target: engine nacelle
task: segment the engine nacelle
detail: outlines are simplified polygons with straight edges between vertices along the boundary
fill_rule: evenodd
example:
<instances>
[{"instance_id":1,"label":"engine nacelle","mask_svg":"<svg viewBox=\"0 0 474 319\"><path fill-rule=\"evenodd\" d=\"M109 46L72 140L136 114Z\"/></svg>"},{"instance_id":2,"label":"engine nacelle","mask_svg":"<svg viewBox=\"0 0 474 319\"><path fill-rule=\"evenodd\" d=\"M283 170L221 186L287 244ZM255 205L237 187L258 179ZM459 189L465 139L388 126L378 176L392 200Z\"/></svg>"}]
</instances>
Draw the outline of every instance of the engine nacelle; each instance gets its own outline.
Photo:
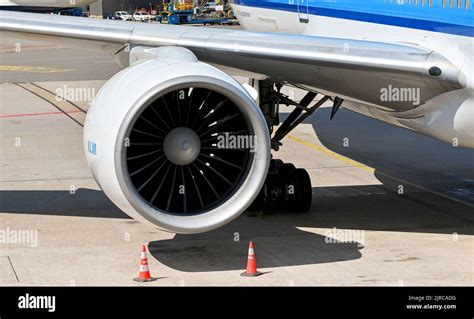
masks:
<instances>
[{"instance_id":1,"label":"engine nacelle","mask_svg":"<svg viewBox=\"0 0 474 319\"><path fill-rule=\"evenodd\" d=\"M180 233L196 233L208 231L224 225L240 215L256 198L266 178L270 157L270 139L265 119L256 103L242 86L228 75L209 65L199 62L189 50L178 48L155 49L156 58L138 62L117 74L102 87L88 112L84 130L84 146L87 160L93 175L104 192L119 208L134 219L148 222L164 230Z\"/></svg>"}]
</instances>

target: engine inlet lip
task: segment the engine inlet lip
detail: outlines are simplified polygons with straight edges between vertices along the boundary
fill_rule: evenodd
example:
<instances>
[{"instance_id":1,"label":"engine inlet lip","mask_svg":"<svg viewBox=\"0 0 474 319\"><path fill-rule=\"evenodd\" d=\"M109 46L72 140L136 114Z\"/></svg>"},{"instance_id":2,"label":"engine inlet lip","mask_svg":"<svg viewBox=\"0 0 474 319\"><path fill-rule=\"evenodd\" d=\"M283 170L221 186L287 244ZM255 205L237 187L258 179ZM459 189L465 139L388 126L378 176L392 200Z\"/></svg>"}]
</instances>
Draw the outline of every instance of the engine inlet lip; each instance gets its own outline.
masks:
<instances>
[{"instance_id":1,"label":"engine inlet lip","mask_svg":"<svg viewBox=\"0 0 474 319\"><path fill-rule=\"evenodd\" d=\"M154 87L143 95L129 110L124 120L125 125L120 126L115 145L115 168L118 182L125 197L133 208L145 219L163 229L180 233L195 233L208 231L220 227L235 218L240 214L229 214L236 209L243 210L256 198L265 178L250 178L256 176L265 176L268 169L270 139L266 130L266 123L264 118L255 112L244 112L249 110L248 106L251 98L232 85L223 85L224 81L206 76L183 76L166 81ZM124 141L129 135L133 125L142 113L153 101L166 94L186 87L190 87L206 89L222 94L234 103L242 113L248 125L249 133L264 137L259 139L258 147L264 149L253 154L239 184L228 197L225 203L212 208L207 212L191 215L181 216L162 211L152 206L139 194L130 177L127 166ZM205 222L194 218L208 216ZM186 225L176 224L177 219ZM213 224L208 220L213 217Z\"/></svg>"}]
</instances>

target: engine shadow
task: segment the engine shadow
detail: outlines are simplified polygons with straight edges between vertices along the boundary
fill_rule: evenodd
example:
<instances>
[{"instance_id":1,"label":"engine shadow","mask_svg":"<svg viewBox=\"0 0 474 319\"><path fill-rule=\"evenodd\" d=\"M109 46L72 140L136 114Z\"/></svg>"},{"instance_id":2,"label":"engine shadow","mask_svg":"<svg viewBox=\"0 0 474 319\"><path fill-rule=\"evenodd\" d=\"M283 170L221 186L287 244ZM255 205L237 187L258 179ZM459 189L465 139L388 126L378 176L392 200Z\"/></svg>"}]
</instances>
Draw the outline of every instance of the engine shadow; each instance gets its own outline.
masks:
<instances>
[{"instance_id":1,"label":"engine shadow","mask_svg":"<svg viewBox=\"0 0 474 319\"><path fill-rule=\"evenodd\" d=\"M263 218L242 216L234 222L217 230L207 233L192 235L176 235L173 239L150 242L148 247L153 258L173 269L186 272L201 272L237 270L246 268L248 245L250 240L254 241L257 264L259 268L265 268L320 264L353 260L361 258L363 246L358 242L340 242L335 238L328 243L325 235L297 228L299 218L291 214L278 214L265 215Z\"/></svg>"},{"instance_id":2,"label":"engine shadow","mask_svg":"<svg viewBox=\"0 0 474 319\"><path fill-rule=\"evenodd\" d=\"M0 191L0 212L6 213L25 214L51 215L85 217L108 218L118 218L131 219L113 204L102 191L81 188L76 190L73 195L68 191L40 191L22 190Z\"/></svg>"}]
</instances>

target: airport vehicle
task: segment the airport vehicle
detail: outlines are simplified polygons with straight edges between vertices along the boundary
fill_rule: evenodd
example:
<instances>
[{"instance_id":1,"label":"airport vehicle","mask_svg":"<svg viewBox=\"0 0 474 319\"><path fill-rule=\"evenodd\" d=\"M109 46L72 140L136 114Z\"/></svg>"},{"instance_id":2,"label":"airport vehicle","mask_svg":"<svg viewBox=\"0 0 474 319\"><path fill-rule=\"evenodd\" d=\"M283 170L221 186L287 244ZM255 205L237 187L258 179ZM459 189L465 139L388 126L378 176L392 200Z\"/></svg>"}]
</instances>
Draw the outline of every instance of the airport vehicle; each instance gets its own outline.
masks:
<instances>
[{"instance_id":1,"label":"airport vehicle","mask_svg":"<svg viewBox=\"0 0 474 319\"><path fill-rule=\"evenodd\" d=\"M146 12L142 12L138 11L133 14L133 20L136 21L145 22L149 22L151 20L151 16Z\"/></svg>"},{"instance_id":2,"label":"airport vehicle","mask_svg":"<svg viewBox=\"0 0 474 319\"><path fill-rule=\"evenodd\" d=\"M235 19L223 17L217 18L210 17L205 15L195 15L193 10L174 10L170 11L165 11L160 14L155 20L161 23L165 23L177 25L184 24L200 24L205 25L226 24L230 24L234 23Z\"/></svg>"},{"instance_id":3,"label":"airport vehicle","mask_svg":"<svg viewBox=\"0 0 474 319\"><path fill-rule=\"evenodd\" d=\"M75 1L67 0L0 0L0 10L8 10L28 12L58 12L67 9L77 8L89 5L98 1L99 0L73 0Z\"/></svg>"},{"instance_id":4,"label":"airport vehicle","mask_svg":"<svg viewBox=\"0 0 474 319\"><path fill-rule=\"evenodd\" d=\"M89 47L109 51L125 68L103 86L89 110L84 130L84 150L93 175L102 189L115 204L130 216L169 231L181 233L205 232L227 224L253 204L277 198L299 212L307 210L311 202L311 187L307 173L290 164L271 159L270 151L279 149L285 136L326 101L332 103L331 117L337 126L337 110L343 107L388 123L435 138L458 147L474 147L474 94L473 63L474 9L469 1L302 0L234 0L230 3L244 30L232 30L186 26L127 24L110 21L91 21L86 19L0 11L0 30L2 37L10 35L52 39L80 47L83 42ZM290 85L308 91L300 102L281 93L281 85ZM295 110L280 124L280 105L295 105ZM235 74L250 78L248 85L242 85L229 76Z\"/></svg>"},{"instance_id":5,"label":"airport vehicle","mask_svg":"<svg viewBox=\"0 0 474 319\"><path fill-rule=\"evenodd\" d=\"M117 20L130 21L134 20L133 19L132 16L129 12L125 11L116 11L114 15Z\"/></svg>"}]
</instances>

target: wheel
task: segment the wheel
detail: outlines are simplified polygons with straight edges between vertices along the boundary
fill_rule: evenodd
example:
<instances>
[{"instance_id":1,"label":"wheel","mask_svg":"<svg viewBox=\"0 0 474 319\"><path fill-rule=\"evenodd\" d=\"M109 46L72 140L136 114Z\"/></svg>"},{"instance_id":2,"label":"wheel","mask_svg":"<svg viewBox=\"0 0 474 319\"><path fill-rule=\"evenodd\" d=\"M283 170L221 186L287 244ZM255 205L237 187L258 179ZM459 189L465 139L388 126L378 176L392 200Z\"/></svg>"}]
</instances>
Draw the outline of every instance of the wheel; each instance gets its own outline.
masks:
<instances>
[{"instance_id":1,"label":"wheel","mask_svg":"<svg viewBox=\"0 0 474 319\"><path fill-rule=\"evenodd\" d=\"M270 167L269 171L272 172L278 172L278 168L282 165L283 165L283 161L279 159L272 159L270 162Z\"/></svg>"},{"instance_id":2,"label":"wheel","mask_svg":"<svg viewBox=\"0 0 474 319\"><path fill-rule=\"evenodd\" d=\"M282 180L285 181L287 180L289 174L297 168L291 163L284 163L278 167L278 172Z\"/></svg>"},{"instance_id":3,"label":"wheel","mask_svg":"<svg viewBox=\"0 0 474 319\"><path fill-rule=\"evenodd\" d=\"M287 190L289 192L288 197L288 207L290 211L299 213L308 212L311 207L312 197L312 192L311 181L309 175L306 170L302 169L295 169L289 173L288 177Z\"/></svg>"},{"instance_id":4,"label":"wheel","mask_svg":"<svg viewBox=\"0 0 474 319\"><path fill-rule=\"evenodd\" d=\"M278 167L284 164L284 162L280 159L272 159L272 162L273 160L276 166L277 167Z\"/></svg>"}]
</instances>

